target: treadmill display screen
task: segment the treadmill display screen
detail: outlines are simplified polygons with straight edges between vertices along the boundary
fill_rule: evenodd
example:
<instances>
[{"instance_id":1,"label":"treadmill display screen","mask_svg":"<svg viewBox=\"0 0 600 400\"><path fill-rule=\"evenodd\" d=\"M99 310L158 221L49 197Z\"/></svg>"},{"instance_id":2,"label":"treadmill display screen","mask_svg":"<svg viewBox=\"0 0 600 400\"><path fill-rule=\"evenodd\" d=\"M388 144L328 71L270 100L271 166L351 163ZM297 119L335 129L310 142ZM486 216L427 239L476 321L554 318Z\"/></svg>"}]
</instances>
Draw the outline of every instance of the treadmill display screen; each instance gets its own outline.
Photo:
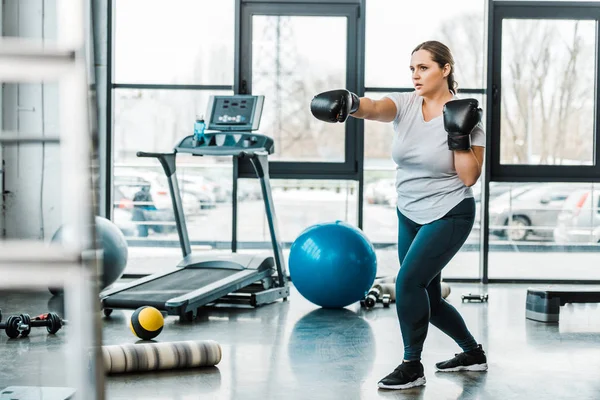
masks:
<instances>
[{"instance_id":1,"label":"treadmill display screen","mask_svg":"<svg viewBox=\"0 0 600 400\"><path fill-rule=\"evenodd\" d=\"M238 95L232 96L215 96L210 100L211 108L209 111L210 118L209 120L208 129L223 131L249 131L258 129L258 125L262 111L262 96Z\"/></svg>"}]
</instances>

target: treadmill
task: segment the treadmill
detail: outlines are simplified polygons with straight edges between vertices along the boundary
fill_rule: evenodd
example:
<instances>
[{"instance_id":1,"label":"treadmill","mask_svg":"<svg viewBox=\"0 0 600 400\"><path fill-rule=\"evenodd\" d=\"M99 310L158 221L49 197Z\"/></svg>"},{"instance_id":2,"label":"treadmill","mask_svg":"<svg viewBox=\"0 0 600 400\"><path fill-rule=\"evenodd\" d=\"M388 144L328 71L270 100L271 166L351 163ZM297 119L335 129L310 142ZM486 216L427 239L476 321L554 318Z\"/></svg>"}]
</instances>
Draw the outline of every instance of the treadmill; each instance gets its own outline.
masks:
<instances>
[{"instance_id":1,"label":"treadmill","mask_svg":"<svg viewBox=\"0 0 600 400\"><path fill-rule=\"evenodd\" d=\"M114 309L136 309L142 306L152 306L171 315L178 315L182 320L190 321L196 318L199 308L206 305L235 304L255 307L289 297L286 266L278 236L278 227L269 179L268 156L274 152L274 142L271 137L252 132L258 129L265 96L234 95L230 96L211 96L208 109L209 120L206 133L199 135L190 135L181 140L170 153L156 153L138 152L137 157L150 157L158 159L167 177L174 211L176 225L183 258L178 265L168 270L138 279L122 287L106 290L100 294L102 307L107 317ZM247 255L234 252L222 255L192 253L177 178L175 161L177 153L187 153L197 156L234 156L234 173L237 180L237 168L250 163L260 182L270 234L273 253ZM234 198L234 213L237 204Z\"/></svg>"}]
</instances>

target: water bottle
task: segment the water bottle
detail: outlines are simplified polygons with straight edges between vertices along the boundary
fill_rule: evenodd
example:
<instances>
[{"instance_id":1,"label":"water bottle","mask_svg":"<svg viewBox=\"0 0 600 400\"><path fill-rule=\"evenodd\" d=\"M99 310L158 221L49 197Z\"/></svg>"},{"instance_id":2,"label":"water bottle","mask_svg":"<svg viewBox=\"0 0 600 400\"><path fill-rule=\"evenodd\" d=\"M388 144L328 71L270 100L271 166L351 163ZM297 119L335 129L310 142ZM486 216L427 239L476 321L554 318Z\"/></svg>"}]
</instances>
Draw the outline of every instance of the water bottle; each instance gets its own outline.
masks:
<instances>
[{"instance_id":1,"label":"water bottle","mask_svg":"<svg viewBox=\"0 0 600 400\"><path fill-rule=\"evenodd\" d=\"M197 117L194 125L194 142L196 146L200 143L201 143L204 137L205 126L205 122L203 116L198 117L200 118Z\"/></svg>"}]
</instances>

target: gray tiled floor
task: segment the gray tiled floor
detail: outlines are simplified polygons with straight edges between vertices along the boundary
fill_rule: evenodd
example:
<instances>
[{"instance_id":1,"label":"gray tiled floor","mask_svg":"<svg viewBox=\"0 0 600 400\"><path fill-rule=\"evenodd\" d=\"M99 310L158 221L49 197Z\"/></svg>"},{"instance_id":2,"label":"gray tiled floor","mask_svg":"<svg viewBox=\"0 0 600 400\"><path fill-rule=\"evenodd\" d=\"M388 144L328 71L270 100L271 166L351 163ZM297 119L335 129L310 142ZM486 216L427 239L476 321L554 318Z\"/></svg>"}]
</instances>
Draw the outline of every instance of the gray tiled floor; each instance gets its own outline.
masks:
<instances>
[{"instance_id":1,"label":"gray tiled floor","mask_svg":"<svg viewBox=\"0 0 600 400\"><path fill-rule=\"evenodd\" d=\"M255 309L233 310L206 310L195 323L184 324L174 317L167 318L165 328L156 341L173 341L195 339L215 339L223 346L223 360L215 368L117 376L107 378L108 399L374 399L378 398L427 399L600 399L600 311L592 305L565 306L561 310L560 325L548 325L526 320L524 314L526 285L493 285L488 287L452 284L451 302L459 309L476 338L488 351L490 370L485 373L434 373L433 366L435 362L452 356L459 349L435 327L430 329L423 356L427 380L426 387L401 392L377 390L376 383L401 361L402 346L395 308L366 311L354 306L337 311L319 309L305 300L293 289L290 300ZM52 338L43 330L33 331L29 338L10 340L2 333L0 337L0 355L3 366L0 373L0 388L11 385L35 385L60 386L64 384L63 362L69 331L67 327ZM5 315L24 312L38 314L49 309L60 309L60 301L44 293L28 294L1 294L0 306ZM110 319L103 319L105 344L135 343L136 339L127 326L130 311L115 311ZM460 293L483 291L489 292L489 303L460 303Z\"/></svg>"}]
</instances>

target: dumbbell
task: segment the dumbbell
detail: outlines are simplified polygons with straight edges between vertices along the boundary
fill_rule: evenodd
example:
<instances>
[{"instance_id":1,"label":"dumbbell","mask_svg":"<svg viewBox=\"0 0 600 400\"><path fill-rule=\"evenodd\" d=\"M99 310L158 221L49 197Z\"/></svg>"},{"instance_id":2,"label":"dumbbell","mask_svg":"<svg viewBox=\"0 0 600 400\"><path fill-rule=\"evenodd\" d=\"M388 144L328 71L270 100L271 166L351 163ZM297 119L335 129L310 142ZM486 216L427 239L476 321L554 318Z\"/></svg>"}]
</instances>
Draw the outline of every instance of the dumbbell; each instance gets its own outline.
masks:
<instances>
[{"instance_id":1,"label":"dumbbell","mask_svg":"<svg viewBox=\"0 0 600 400\"><path fill-rule=\"evenodd\" d=\"M483 294L475 294L469 293L467 294L463 294L461 297L462 302L466 301L470 302L471 300L476 301L483 302L487 302L488 300L488 295L487 293Z\"/></svg>"},{"instance_id":2,"label":"dumbbell","mask_svg":"<svg viewBox=\"0 0 600 400\"><path fill-rule=\"evenodd\" d=\"M28 314L22 314L18 316L9 316L5 323L0 323L0 329L4 329L8 337L15 338L19 336L24 337L28 336L32 327L46 327L49 334L54 334L60 330L62 326L66 324L67 320L63 320L55 313L46 313L32 319Z\"/></svg>"},{"instance_id":3,"label":"dumbbell","mask_svg":"<svg viewBox=\"0 0 600 400\"><path fill-rule=\"evenodd\" d=\"M375 284L370 290L367 294L365 298L361 302L361 306L362 306L368 309L373 308L379 302L383 303L384 308L389 308L391 300L391 296L389 293L385 293L386 291L382 284Z\"/></svg>"},{"instance_id":4,"label":"dumbbell","mask_svg":"<svg viewBox=\"0 0 600 400\"><path fill-rule=\"evenodd\" d=\"M380 295L381 294L378 288L372 287L367 294L363 300L361 300L361 306L368 308L372 308L375 306Z\"/></svg>"}]
</instances>

